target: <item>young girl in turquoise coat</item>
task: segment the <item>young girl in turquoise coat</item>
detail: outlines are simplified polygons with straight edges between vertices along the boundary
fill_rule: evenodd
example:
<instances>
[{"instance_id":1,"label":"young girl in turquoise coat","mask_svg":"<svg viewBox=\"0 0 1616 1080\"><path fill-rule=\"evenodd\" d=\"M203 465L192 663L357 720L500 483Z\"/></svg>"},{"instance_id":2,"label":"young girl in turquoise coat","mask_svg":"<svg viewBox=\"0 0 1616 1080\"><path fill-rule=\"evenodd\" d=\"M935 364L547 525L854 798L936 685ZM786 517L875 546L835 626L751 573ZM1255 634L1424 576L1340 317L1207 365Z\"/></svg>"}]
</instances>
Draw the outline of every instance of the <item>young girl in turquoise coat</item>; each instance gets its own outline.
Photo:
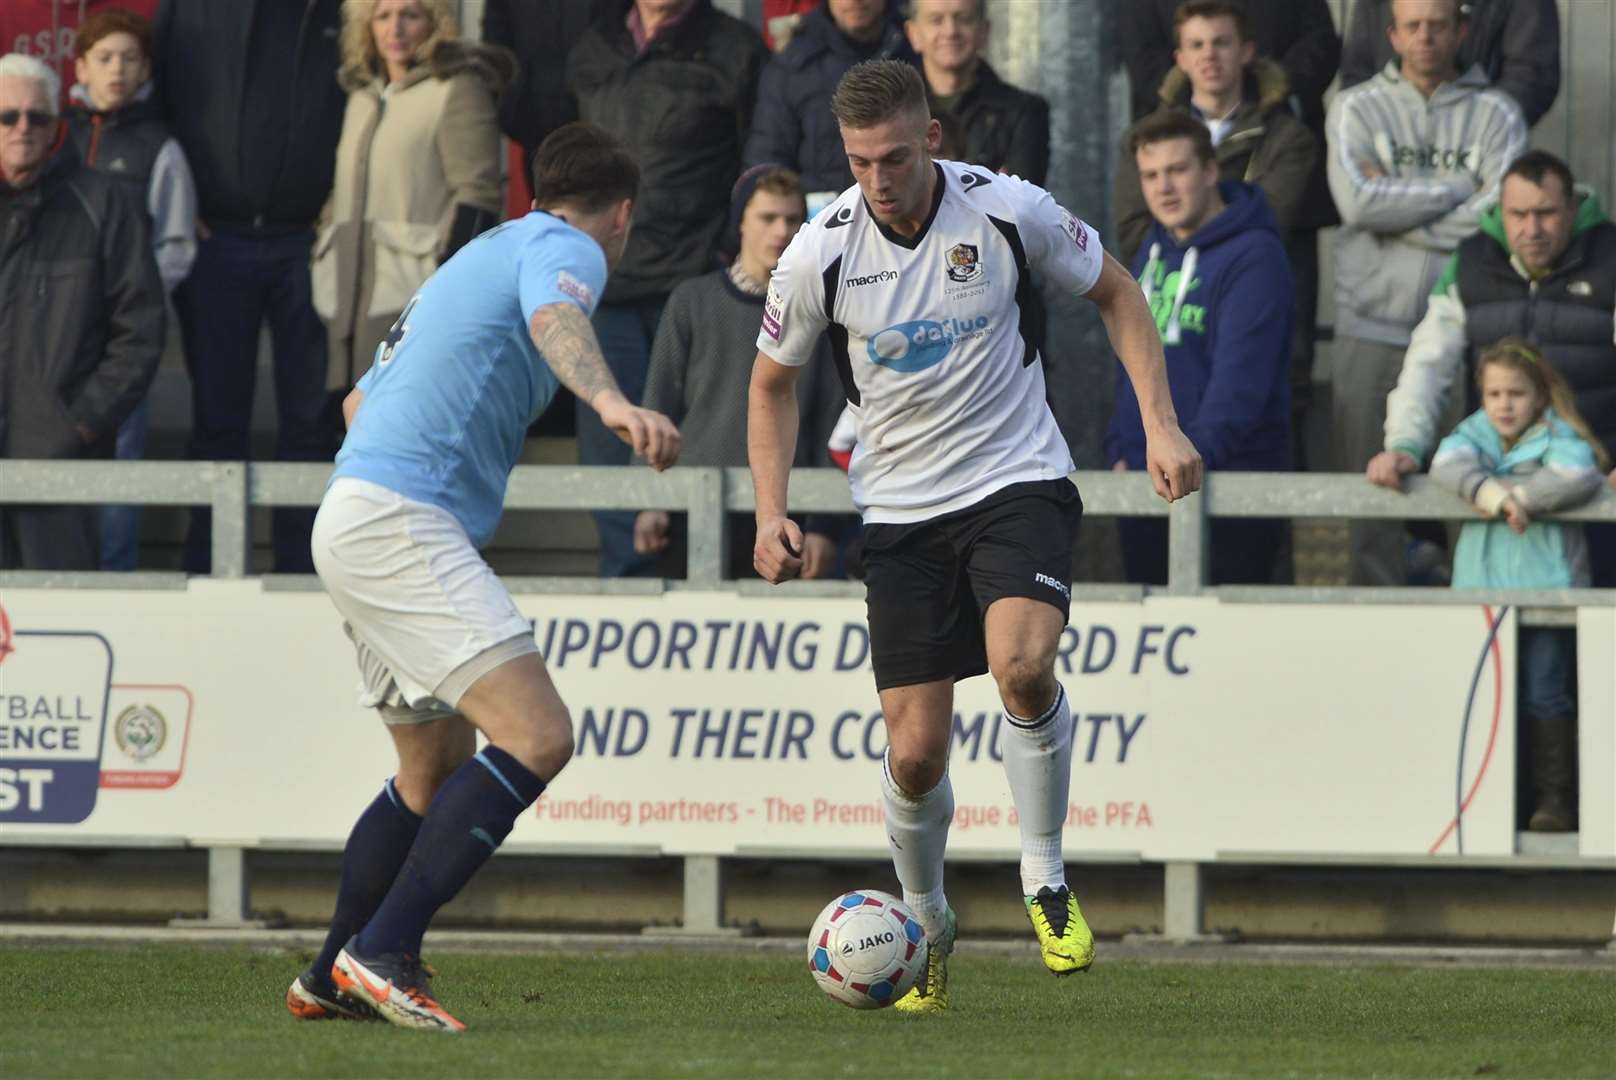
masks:
<instances>
[{"instance_id":1,"label":"young girl in turquoise coat","mask_svg":"<svg viewBox=\"0 0 1616 1080\"><path fill-rule=\"evenodd\" d=\"M1611 463L1577 410L1569 387L1539 351L1522 339L1505 338L1483 352L1476 367L1483 409L1466 418L1439 446L1430 468L1432 478L1473 504L1487 521L1463 525L1455 554L1453 587L1483 589L1557 589L1587 587L1590 581L1587 544L1580 525L1538 520L1536 515L1569 509L1594 498ZM1520 712L1529 735L1537 806L1528 825L1533 831L1560 832L1575 828L1575 704L1571 694L1576 631L1566 628L1523 627L1520 631Z\"/></svg>"}]
</instances>

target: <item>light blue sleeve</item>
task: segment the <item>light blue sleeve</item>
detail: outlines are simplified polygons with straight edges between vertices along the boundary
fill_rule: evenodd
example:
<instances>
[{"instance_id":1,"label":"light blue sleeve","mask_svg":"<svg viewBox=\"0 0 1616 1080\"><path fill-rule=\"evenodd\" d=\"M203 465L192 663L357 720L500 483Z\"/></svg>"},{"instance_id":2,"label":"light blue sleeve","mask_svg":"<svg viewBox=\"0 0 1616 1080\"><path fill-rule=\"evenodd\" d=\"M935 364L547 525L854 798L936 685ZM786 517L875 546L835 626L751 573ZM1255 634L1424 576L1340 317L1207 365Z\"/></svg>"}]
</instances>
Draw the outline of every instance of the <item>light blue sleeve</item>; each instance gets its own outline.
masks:
<instances>
[{"instance_id":1,"label":"light blue sleeve","mask_svg":"<svg viewBox=\"0 0 1616 1080\"><path fill-rule=\"evenodd\" d=\"M363 393L368 393L383 369L382 366L373 363L360 378L354 387Z\"/></svg>"},{"instance_id":2,"label":"light blue sleeve","mask_svg":"<svg viewBox=\"0 0 1616 1080\"><path fill-rule=\"evenodd\" d=\"M1480 418L1485 422L1485 414L1479 411L1469 417L1439 442L1436 453L1451 456L1457 454L1479 454L1483 449L1467 428L1468 424Z\"/></svg>"},{"instance_id":3,"label":"light blue sleeve","mask_svg":"<svg viewBox=\"0 0 1616 1080\"><path fill-rule=\"evenodd\" d=\"M1597 460L1592 447L1582 436L1562 420L1556 418L1550 425L1550 437L1543 464L1576 471L1595 469Z\"/></svg>"},{"instance_id":4,"label":"light blue sleeve","mask_svg":"<svg viewBox=\"0 0 1616 1080\"><path fill-rule=\"evenodd\" d=\"M595 241L576 229L566 228L537 232L524 242L519 257L518 285L520 306L525 319L530 322L535 311L541 306L559 302L576 304L586 315L592 315L604 290L608 274L604 252Z\"/></svg>"}]
</instances>

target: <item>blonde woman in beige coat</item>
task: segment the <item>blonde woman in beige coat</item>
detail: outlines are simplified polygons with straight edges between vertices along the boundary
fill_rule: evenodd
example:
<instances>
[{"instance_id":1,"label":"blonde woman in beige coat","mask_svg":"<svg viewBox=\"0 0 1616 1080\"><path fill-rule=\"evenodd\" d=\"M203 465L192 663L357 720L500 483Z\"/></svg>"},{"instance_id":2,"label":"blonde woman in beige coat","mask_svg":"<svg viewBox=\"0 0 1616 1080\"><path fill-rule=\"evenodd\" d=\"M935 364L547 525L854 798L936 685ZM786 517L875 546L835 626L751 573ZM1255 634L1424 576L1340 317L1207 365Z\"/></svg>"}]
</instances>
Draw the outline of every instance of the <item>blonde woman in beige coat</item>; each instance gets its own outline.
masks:
<instances>
[{"instance_id":1,"label":"blonde woman in beige coat","mask_svg":"<svg viewBox=\"0 0 1616 1080\"><path fill-rule=\"evenodd\" d=\"M497 221L501 203L500 140L496 105L516 66L506 51L459 41L449 0L344 0L341 82L348 95L332 193L323 213L311 265L314 306L327 325L330 341L327 390L346 391L370 367L374 353L416 289L463 244Z\"/></svg>"}]
</instances>

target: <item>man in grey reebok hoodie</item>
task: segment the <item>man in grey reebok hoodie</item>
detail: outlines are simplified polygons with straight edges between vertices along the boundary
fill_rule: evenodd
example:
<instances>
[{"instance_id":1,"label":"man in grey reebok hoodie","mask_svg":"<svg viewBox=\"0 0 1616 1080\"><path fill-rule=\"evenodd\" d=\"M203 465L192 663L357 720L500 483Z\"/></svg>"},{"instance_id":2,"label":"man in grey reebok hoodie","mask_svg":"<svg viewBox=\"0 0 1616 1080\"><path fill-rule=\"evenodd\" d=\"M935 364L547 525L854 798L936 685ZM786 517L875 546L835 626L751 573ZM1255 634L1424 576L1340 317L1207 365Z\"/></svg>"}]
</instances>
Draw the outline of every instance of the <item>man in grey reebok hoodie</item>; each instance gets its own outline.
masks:
<instances>
[{"instance_id":1,"label":"man in grey reebok hoodie","mask_svg":"<svg viewBox=\"0 0 1616 1080\"><path fill-rule=\"evenodd\" d=\"M1332 446L1336 470L1359 473L1381 448L1387 396L1396 384L1404 353L1443 266L1458 244L1477 230L1482 215L1496 199L1502 174L1526 148L1527 128L1519 106L1508 95L1490 87L1480 66L1460 74L1455 61L1466 29L1458 0L1391 0L1387 35L1398 58L1372 79L1335 96L1326 122L1329 184L1343 222L1335 245L1336 311L1332 382ZM1354 522L1349 540L1352 584L1393 585L1404 583L1404 547L1400 523Z\"/></svg>"}]
</instances>

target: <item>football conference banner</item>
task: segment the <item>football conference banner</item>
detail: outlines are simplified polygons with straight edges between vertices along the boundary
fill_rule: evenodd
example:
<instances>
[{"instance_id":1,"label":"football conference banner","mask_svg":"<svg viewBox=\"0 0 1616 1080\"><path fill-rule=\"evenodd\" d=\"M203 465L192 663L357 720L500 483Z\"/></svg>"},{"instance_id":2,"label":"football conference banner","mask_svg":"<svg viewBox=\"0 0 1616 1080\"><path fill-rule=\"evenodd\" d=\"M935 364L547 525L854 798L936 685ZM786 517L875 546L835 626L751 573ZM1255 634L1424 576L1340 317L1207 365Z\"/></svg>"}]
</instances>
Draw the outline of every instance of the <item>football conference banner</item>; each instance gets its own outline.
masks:
<instances>
[{"instance_id":1,"label":"football conference banner","mask_svg":"<svg viewBox=\"0 0 1616 1080\"><path fill-rule=\"evenodd\" d=\"M1344 855L1511 854L1514 846L1515 617L1482 607L1250 605L1155 597L1142 603L1077 604L1060 646L1057 671L1072 700L1073 746L1067 852L1206 860L1235 853ZM265 591L257 581L199 581L174 591L8 590L0 620L0 837L127 837L338 845L394 764L390 740L375 715L359 707L352 649L323 593ZM877 782L885 743L861 600L675 592L656 596L519 596L573 719L578 745L572 764L513 832L510 843L561 851L885 855ZM1001 764L1002 723L994 683L984 676L957 687L950 768L957 806L951 853L1012 859L1019 848L1015 812ZM1608 694L1603 712L1583 710L1583 744L1608 758L1616 744ZM1611 814L1613 769L1584 769L1583 808ZM1583 830L1583 855L1616 855L1616 827ZM1584 633L1611 646L1611 619L1583 619Z\"/></svg>"}]
</instances>

